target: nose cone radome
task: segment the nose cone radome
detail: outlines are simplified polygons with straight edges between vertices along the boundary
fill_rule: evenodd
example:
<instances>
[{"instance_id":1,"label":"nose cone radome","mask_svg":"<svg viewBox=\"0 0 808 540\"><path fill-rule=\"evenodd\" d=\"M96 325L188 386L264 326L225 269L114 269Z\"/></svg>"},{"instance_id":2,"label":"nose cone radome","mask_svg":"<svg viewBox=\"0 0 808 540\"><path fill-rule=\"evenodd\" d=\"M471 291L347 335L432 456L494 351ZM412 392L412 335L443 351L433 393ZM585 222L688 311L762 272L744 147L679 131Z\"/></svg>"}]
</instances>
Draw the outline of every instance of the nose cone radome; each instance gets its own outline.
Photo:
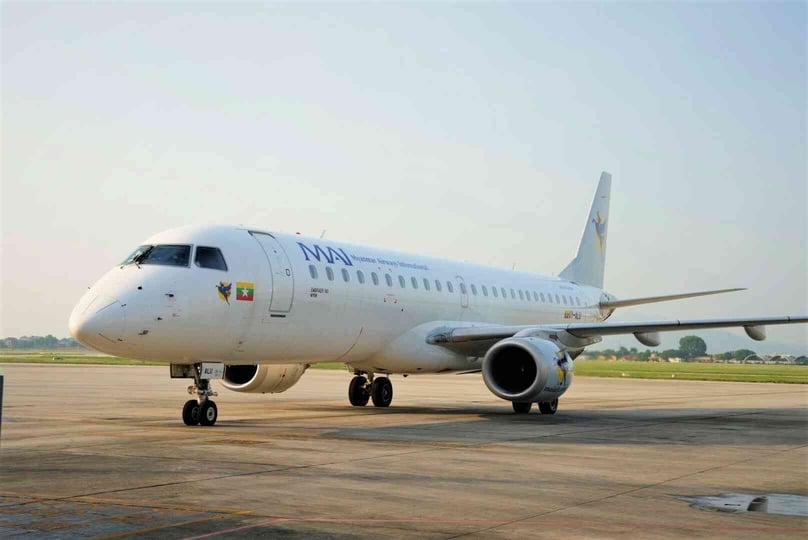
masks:
<instances>
[{"instance_id":1,"label":"nose cone radome","mask_svg":"<svg viewBox=\"0 0 808 540\"><path fill-rule=\"evenodd\" d=\"M70 333L78 341L86 346L102 351L109 350L111 346L115 346L122 340L125 328L125 308L114 298L104 295L99 295L92 298L84 298L74 309L69 320Z\"/></svg>"}]
</instances>

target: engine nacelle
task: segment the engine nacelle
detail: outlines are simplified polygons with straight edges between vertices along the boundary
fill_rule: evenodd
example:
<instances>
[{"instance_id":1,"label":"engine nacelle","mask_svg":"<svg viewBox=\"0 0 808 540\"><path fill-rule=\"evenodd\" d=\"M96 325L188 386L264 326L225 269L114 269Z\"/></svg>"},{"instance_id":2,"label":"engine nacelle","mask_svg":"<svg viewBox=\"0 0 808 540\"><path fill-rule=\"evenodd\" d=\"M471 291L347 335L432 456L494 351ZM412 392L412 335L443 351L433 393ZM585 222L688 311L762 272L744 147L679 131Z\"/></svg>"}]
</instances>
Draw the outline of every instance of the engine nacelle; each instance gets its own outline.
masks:
<instances>
[{"instance_id":1,"label":"engine nacelle","mask_svg":"<svg viewBox=\"0 0 808 540\"><path fill-rule=\"evenodd\" d=\"M490 348L483 360L482 367L483 380L491 392L505 400L520 402L542 402L555 400L568 389L572 381L574 366L571 358L554 343L545 339L528 337L516 337L502 340Z\"/></svg>"},{"instance_id":2,"label":"engine nacelle","mask_svg":"<svg viewBox=\"0 0 808 540\"><path fill-rule=\"evenodd\" d=\"M294 364L280 365L262 364L260 365L227 365L222 383L227 389L239 392L254 393L278 393L283 392L296 384L308 367L308 364Z\"/></svg>"}]
</instances>

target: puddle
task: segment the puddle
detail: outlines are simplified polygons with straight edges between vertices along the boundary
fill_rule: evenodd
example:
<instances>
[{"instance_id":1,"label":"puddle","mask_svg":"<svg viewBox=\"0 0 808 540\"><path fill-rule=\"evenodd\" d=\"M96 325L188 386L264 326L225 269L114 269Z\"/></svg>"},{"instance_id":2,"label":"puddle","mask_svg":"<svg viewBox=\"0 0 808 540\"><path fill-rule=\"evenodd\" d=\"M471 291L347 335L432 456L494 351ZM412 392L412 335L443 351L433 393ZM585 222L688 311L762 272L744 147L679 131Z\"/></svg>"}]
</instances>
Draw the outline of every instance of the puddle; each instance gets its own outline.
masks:
<instances>
[{"instance_id":1,"label":"puddle","mask_svg":"<svg viewBox=\"0 0 808 540\"><path fill-rule=\"evenodd\" d=\"M759 512L773 514L799 516L808 516L808 496L791 494L769 493L723 493L716 496L706 496L680 497L680 499L690 503L691 507L707 510L712 510L724 512Z\"/></svg>"}]
</instances>

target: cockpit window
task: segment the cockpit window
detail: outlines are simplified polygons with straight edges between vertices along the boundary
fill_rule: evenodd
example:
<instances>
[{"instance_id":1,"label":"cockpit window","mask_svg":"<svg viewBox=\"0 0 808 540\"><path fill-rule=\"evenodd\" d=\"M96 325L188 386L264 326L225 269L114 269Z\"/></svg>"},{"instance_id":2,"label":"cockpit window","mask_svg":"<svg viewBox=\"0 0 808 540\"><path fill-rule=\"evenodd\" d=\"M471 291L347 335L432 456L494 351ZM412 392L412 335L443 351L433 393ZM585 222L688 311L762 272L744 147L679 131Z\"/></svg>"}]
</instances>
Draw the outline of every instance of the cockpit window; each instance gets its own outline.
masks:
<instances>
[{"instance_id":1,"label":"cockpit window","mask_svg":"<svg viewBox=\"0 0 808 540\"><path fill-rule=\"evenodd\" d=\"M141 245L132 252L120 265L124 265L131 264L137 258L141 256L148 250L154 246L151 245Z\"/></svg>"},{"instance_id":2,"label":"cockpit window","mask_svg":"<svg viewBox=\"0 0 808 540\"><path fill-rule=\"evenodd\" d=\"M146 250L139 256L135 258L131 261L141 265L145 264L163 265L174 266L183 266L187 267L189 264L191 247L187 245L157 245Z\"/></svg>"},{"instance_id":3,"label":"cockpit window","mask_svg":"<svg viewBox=\"0 0 808 540\"><path fill-rule=\"evenodd\" d=\"M219 248L212 247L198 246L196 249L195 260L195 264L202 268L213 269L227 271L227 267L226 262Z\"/></svg>"}]
</instances>

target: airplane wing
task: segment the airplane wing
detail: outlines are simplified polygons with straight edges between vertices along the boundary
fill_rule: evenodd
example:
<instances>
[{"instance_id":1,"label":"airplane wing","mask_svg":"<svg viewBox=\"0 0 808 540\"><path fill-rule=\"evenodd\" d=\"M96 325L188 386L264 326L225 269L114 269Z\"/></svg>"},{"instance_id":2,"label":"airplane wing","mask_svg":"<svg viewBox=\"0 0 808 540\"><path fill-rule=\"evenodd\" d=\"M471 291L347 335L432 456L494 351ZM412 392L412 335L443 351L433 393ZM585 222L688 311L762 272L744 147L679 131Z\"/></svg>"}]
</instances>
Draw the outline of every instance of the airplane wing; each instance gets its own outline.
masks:
<instances>
[{"instance_id":1,"label":"airplane wing","mask_svg":"<svg viewBox=\"0 0 808 540\"><path fill-rule=\"evenodd\" d=\"M802 323L808 323L808 315L797 316L737 318L706 320L685 320L599 323L581 323L502 326L488 325L442 328L427 337L427 342L470 355L482 355L497 341L520 334L524 336L533 335L566 333L573 338L584 340L609 335L632 334L644 344L654 346L655 334L659 332L739 327L743 327L751 338L757 340L766 339L765 326ZM585 346L592 343L580 343Z\"/></svg>"}]
</instances>

